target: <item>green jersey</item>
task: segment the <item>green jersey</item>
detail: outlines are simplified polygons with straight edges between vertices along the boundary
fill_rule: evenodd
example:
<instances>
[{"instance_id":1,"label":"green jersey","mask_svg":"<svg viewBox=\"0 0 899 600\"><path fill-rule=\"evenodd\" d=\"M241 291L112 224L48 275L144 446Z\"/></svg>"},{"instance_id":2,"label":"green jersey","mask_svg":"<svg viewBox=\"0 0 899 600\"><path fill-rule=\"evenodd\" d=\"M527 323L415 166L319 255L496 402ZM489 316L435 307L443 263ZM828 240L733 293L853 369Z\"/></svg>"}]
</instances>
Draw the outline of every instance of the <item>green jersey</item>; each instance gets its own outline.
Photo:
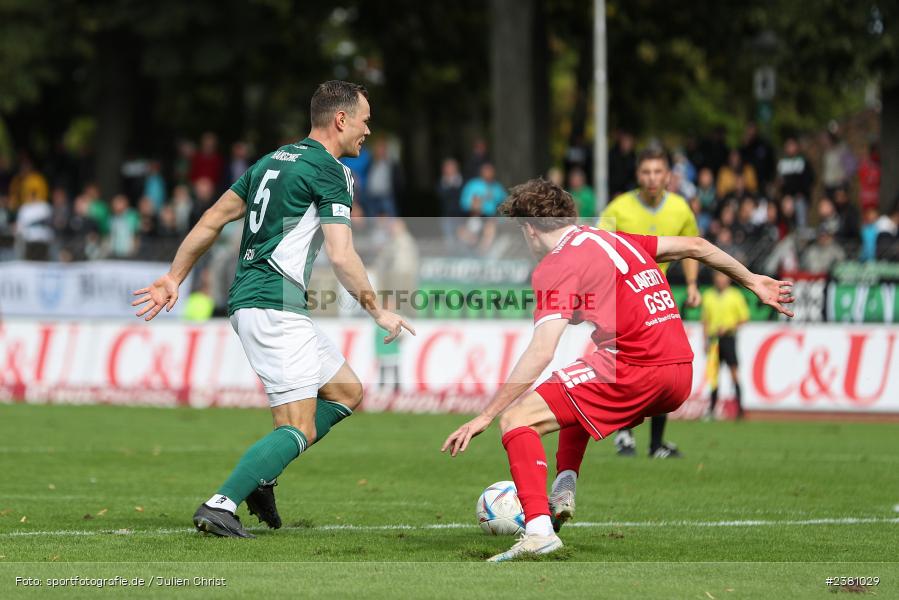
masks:
<instances>
[{"instance_id":1,"label":"green jersey","mask_svg":"<svg viewBox=\"0 0 899 600\"><path fill-rule=\"evenodd\" d=\"M262 158L247 171L231 188L247 205L236 275L229 292L229 315L241 308L266 308L306 314L306 293L313 264L321 248L324 237L320 225L331 223L350 225L350 212L352 204L353 179L349 169L337 160L317 141L307 138L296 144L289 144Z\"/></svg>"}]
</instances>

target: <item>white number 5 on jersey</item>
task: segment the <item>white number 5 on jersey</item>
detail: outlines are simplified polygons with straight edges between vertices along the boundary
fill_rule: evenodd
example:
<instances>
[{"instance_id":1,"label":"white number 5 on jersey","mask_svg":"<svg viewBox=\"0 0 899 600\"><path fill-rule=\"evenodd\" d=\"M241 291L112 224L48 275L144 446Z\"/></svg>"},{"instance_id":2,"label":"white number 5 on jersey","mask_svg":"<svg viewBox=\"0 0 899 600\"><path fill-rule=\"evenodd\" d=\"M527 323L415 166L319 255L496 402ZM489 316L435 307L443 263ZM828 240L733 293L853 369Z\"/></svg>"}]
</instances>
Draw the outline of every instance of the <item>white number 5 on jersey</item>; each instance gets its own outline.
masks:
<instances>
[{"instance_id":1,"label":"white number 5 on jersey","mask_svg":"<svg viewBox=\"0 0 899 600\"><path fill-rule=\"evenodd\" d=\"M259 212L252 210L249 216L249 225L252 233L257 233L261 227L270 197L270 191L266 186L269 180L277 179L280 173L280 170L267 170L258 188L253 201L254 206L262 204Z\"/></svg>"}]
</instances>

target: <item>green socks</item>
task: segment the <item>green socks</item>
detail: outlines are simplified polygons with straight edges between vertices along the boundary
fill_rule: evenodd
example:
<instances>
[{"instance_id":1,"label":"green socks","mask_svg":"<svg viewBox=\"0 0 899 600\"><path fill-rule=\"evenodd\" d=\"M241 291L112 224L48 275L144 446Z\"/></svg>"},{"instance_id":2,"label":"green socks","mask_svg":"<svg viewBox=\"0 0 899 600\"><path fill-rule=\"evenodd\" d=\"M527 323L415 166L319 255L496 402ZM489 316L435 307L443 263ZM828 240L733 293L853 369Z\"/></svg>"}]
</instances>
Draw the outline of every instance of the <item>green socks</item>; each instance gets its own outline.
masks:
<instances>
[{"instance_id":1,"label":"green socks","mask_svg":"<svg viewBox=\"0 0 899 600\"><path fill-rule=\"evenodd\" d=\"M271 481L280 475L287 465L301 454L308 446L307 438L301 431L286 424L276 429L258 441L246 451L231 474L217 493L226 497L238 505L260 485ZM340 403L317 399L315 420L316 434L316 442L320 440L330 431L331 427L352 414L352 410Z\"/></svg>"},{"instance_id":2,"label":"green socks","mask_svg":"<svg viewBox=\"0 0 899 600\"><path fill-rule=\"evenodd\" d=\"M316 438L315 443L321 440L330 431L331 427L352 414L353 411L340 403L324 400L318 397L316 407L315 423L316 431Z\"/></svg>"},{"instance_id":3,"label":"green socks","mask_svg":"<svg viewBox=\"0 0 899 600\"><path fill-rule=\"evenodd\" d=\"M301 431L288 425L277 428L251 446L241 458L234 470L219 490L218 494L224 495L238 505L260 485L278 477L287 465L307 448L307 439ZM318 416L315 423L318 427Z\"/></svg>"}]
</instances>

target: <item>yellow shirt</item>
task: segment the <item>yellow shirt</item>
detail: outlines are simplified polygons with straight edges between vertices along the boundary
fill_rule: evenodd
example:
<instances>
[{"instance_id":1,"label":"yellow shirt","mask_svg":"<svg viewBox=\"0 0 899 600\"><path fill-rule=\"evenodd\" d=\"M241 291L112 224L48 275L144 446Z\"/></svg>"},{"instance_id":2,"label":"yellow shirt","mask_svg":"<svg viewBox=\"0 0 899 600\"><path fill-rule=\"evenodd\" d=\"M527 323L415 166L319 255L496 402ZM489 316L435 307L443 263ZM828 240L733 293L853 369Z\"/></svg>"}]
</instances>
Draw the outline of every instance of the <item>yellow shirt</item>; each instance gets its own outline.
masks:
<instances>
[{"instance_id":1,"label":"yellow shirt","mask_svg":"<svg viewBox=\"0 0 899 600\"><path fill-rule=\"evenodd\" d=\"M636 189L616 197L601 214L598 225L602 229L643 235L664 236L698 236L698 229L695 217L684 197L667 191L657 208L651 208L640 199ZM660 265L662 272L667 272L668 262Z\"/></svg>"},{"instance_id":2,"label":"yellow shirt","mask_svg":"<svg viewBox=\"0 0 899 600\"><path fill-rule=\"evenodd\" d=\"M205 293L197 291L189 295L182 315L185 320L193 322L204 322L209 320L212 316L215 307L215 303L212 297Z\"/></svg>"},{"instance_id":3,"label":"yellow shirt","mask_svg":"<svg viewBox=\"0 0 899 600\"><path fill-rule=\"evenodd\" d=\"M705 290L702 299L702 320L706 325L709 335L714 336L720 333L734 333L738 326L749 319L749 307L743 294L736 287L727 287L724 291L719 293L715 287Z\"/></svg>"},{"instance_id":4,"label":"yellow shirt","mask_svg":"<svg viewBox=\"0 0 899 600\"><path fill-rule=\"evenodd\" d=\"M49 197L49 189L46 179L40 174L36 172L32 172L24 176L18 174L11 180L9 189L10 201L10 207L15 210L19 208L23 205L36 200L41 201L46 201Z\"/></svg>"}]
</instances>

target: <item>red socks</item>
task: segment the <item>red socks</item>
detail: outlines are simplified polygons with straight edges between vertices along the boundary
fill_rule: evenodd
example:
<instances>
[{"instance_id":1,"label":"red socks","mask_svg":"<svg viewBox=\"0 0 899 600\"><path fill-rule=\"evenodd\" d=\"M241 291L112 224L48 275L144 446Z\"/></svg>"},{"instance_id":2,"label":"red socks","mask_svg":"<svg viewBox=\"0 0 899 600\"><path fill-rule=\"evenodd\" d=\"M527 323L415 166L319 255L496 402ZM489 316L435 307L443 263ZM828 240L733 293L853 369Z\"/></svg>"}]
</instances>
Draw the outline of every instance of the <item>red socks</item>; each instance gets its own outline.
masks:
<instances>
[{"instance_id":1,"label":"red socks","mask_svg":"<svg viewBox=\"0 0 899 600\"><path fill-rule=\"evenodd\" d=\"M502 438L502 442L508 454L511 473L517 489L517 493L524 510L526 523L540 515L550 516L548 498L546 489L547 483L547 469L545 453L539 436L535 430L529 427L518 427L507 432Z\"/></svg>"},{"instance_id":2,"label":"red socks","mask_svg":"<svg viewBox=\"0 0 899 600\"><path fill-rule=\"evenodd\" d=\"M559 433L558 448L556 455L556 472L560 473L566 470L571 470L579 474L579 470L586 450L587 445L591 438L589 433L585 429L579 425L573 425L561 429Z\"/></svg>"}]
</instances>

